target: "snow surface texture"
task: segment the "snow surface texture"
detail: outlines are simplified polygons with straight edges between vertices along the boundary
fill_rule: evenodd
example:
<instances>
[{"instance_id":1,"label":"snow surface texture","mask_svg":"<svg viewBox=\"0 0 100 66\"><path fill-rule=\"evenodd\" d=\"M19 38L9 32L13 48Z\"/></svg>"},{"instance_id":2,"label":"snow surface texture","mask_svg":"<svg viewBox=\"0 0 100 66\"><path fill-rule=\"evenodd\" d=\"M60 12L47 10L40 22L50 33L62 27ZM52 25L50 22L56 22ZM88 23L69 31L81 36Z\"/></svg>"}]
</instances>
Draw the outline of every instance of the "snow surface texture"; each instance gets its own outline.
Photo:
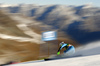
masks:
<instances>
[{"instance_id":1,"label":"snow surface texture","mask_svg":"<svg viewBox=\"0 0 100 66\"><path fill-rule=\"evenodd\" d=\"M84 56L93 55L100 54L100 41L95 41L97 42L92 42L83 46L77 48L75 53L74 56Z\"/></svg>"},{"instance_id":2,"label":"snow surface texture","mask_svg":"<svg viewBox=\"0 0 100 66\"><path fill-rule=\"evenodd\" d=\"M100 55L95 55L91 56L77 57L73 58L63 59L51 61L42 62L34 63L30 63L22 64L18 65L20 64L10 65L11 66L99 66L100 64L100 58L99 60L100 56Z\"/></svg>"}]
</instances>

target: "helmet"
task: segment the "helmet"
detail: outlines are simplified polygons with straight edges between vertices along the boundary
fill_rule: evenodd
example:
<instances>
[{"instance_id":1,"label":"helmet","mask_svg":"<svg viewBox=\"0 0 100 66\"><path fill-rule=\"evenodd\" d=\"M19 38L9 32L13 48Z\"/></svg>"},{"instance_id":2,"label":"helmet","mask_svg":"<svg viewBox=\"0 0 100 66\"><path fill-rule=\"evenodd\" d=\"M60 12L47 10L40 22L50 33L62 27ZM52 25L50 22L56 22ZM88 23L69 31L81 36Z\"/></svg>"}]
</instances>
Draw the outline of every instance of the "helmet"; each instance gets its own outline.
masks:
<instances>
[{"instance_id":1,"label":"helmet","mask_svg":"<svg viewBox=\"0 0 100 66\"><path fill-rule=\"evenodd\" d=\"M65 43L63 42L61 42L60 45L61 46Z\"/></svg>"}]
</instances>

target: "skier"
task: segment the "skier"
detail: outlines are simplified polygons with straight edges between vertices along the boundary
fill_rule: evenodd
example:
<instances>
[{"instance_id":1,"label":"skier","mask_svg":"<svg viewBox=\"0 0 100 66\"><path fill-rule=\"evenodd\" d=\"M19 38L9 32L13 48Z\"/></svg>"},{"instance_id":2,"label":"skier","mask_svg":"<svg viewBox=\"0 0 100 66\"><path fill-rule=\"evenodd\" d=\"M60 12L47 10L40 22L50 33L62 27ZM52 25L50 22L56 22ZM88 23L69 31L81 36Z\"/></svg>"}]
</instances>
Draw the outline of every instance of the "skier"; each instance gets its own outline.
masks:
<instances>
[{"instance_id":1,"label":"skier","mask_svg":"<svg viewBox=\"0 0 100 66\"><path fill-rule=\"evenodd\" d=\"M75 53L75 49L74 46L70 45L72 44L66 44L68 43L61 42L60 44L60 48L58 50L57 55L59 55L61 50L64 48L66 49L64 52L65 57L66 56L69 56Z\"/></svg>"}]
</instances>

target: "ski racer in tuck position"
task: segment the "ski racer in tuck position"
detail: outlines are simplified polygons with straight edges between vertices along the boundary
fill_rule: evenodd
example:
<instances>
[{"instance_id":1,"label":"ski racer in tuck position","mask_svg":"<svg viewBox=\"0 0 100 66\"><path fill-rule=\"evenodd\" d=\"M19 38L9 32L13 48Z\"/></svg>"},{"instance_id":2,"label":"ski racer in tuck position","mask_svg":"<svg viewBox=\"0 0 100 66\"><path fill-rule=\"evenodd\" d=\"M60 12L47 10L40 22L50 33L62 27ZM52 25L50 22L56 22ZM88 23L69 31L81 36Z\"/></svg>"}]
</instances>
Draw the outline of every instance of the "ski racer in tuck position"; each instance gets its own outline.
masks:
<instances>
[{"instance_id":1,"label":"ski racer in tuck position","mask_svg":"<svg viewBox=\"0 0 100 66\"><path fill-rule=\"evenodd\" d=\"M75 53L75 49L73 45L62 42L60 44L60 48L58 50L57 55L60 55L60 51L64 48L65 48L64 53L63 52L64 56L69 56L74 54Z\"/></svg>"}]
</instances>

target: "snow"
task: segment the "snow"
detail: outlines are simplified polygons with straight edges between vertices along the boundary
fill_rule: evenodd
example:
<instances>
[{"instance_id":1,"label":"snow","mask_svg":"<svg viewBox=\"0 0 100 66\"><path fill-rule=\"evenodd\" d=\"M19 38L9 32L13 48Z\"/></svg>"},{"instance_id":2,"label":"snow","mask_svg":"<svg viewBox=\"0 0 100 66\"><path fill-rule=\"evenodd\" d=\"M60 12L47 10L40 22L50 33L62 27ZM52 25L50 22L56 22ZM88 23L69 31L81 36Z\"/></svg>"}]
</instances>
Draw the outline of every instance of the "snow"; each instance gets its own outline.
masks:
<instances>
[{"instance_id":1,"label":"snow","mask_svg":"<svg viewBox=\"0 0 100 66\"><path fill-rule=\"evenodd\" d=\"M10 65L11 66L99 66L100 64L100 55L94 55L92 56L77 57L71 58L56 60L43 62L33 63L31 63L20 64Z\"/></svg>"},{"instance_id":2,"label":"snow","mask_svg":"<svg viewBox=\"0 0 100 66\"><path fill-rule=\"evenodd\" d=\"M0 7L14 7L19 5L17 4L6 4L2 3L1 5L0 3Z\"/></svg>"},{"instance_id":3,"label":"snow","mask_svg":"<svg viewBox=\"0 0 100 66\"><path fill-rule=\"evenodd\" d=\"M91 55L100 54L100 41L94 41L96 42L92 42L80 47L76 48L76 52L75 52L74 56L80 56L78 55L85 56Z\"/></svg>"}]
</instances>

